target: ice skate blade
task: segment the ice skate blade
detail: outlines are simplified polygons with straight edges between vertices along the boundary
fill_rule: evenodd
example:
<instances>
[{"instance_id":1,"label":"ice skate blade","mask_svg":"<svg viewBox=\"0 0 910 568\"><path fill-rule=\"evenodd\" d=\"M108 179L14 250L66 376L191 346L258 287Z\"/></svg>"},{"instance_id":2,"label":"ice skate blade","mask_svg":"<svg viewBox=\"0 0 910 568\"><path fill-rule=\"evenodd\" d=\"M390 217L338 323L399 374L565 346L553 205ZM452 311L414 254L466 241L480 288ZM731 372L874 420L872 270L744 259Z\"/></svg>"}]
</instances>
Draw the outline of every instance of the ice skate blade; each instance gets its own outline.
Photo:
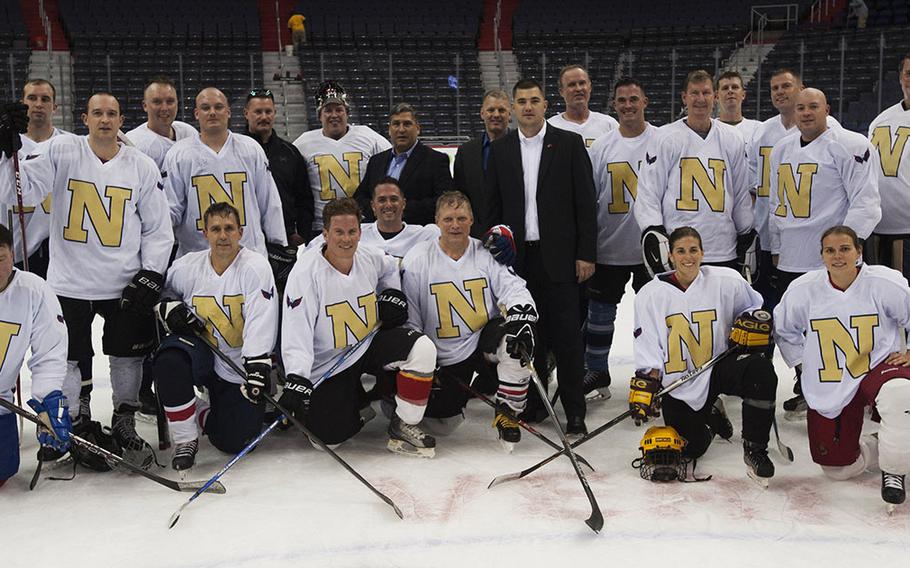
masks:
<instances>
[{"instance_id":1,"label":"ice skate blade","mask_svg":"<svg viewBox=\"0 0 910 568\"><path fill-rule=\"evenodd\" d=\"M596 389L590 392L585 395L586 402L603 402L608 400L612 398L612 394L609 387L601 387L603 388Z\"/></svg>"},{"instance_id":2,"label":"ice skate blade","mask_svg":"<svg viewBox=\"0 0 910 568\"><path fill-rule=\"evenodd\" d=\"M506 441L499 437L499 441L503 449L506 453L510 454L514 451L515 443Z\"/></svg>"},{"instance_id":3,"label":"ice skate blade","mask_svg":"<svg viewBox=\"0 0 910 568\"><path fill-rule=\"evenodd\" d=\"M390 439L387 445L387 449L392 452L413 457L426 458L431 458L435 457L435 448L419 448L401 440Z\"/></svg>"},{"instance_id":4,"label":"ice skate blade","mask_svg":"<svg viewBox=\"0 0 910 568\"><path fill-rule=\"evenodd\" d=\"M892 516L897 506L898 505L894 504L890 503L886 504L886 513L889 517Z\"/></svg>"},{"instance_id":5,"label":"ice skate blade","mask_svg":"<svg viewBox=\"0 0 910 568\"><path fill-rule=\"evenodd\" d=\"M764 489L768 489L770 478L764 478L759 476L754 472L750 469L747 469L747 475L761 487Z\"/></svg>"}]
</instances>

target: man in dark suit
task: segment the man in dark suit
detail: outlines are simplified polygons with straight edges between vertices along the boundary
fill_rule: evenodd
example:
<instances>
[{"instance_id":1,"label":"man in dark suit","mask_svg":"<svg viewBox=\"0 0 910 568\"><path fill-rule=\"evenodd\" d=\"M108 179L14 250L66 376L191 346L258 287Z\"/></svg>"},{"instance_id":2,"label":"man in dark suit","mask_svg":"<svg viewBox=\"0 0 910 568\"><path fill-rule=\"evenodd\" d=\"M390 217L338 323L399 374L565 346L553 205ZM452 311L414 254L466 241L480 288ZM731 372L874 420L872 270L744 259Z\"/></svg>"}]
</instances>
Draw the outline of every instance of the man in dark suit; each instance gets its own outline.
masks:
<instances>
[{"instance_id":1,"label":"man in dark suit","mask_svg":"<svg viewBox=\"0 0 910 568\"><path fill-rule=\"evenodd\" d=\"M431 149L417 140L420 130L416 109L406 103L400 103L391 110L389 118L389 133L393 148L373 156L369 161L366 172L354 195L367 217L366 221L372 221L370 203L372 188L381 180L387 176L397 179L408 203L404 218L405 223L424 225L433 223L435 218L435 204L437 197L453 187L448 155Z\"/></svg>"},{"instance_id":2,"label":"man in dark suit","mask_svg":"<svg viewBox=\"0 0 910 568\"><path fill-rule=\"evenodd\" d=\"M583 139L576 134L546 124L545 115L547 104L539 83L531 79L522 79L513 87L513 110L520 128L492 143L487 167L485 188L486 196L485 227L501 223L511 227L517 250L515 269L526 281L539 311L538 336L541 340L536 350L535 361L544 361L549 348L556 357L562 404L567 418L566 434L585 435L585 401L582 386L584 371L582 337L579 318L579 284L593 275L596 255L596 209L592 167ZM529 397L527 416L540 419L539 400Z\"/></svg>"},{"instance_id":3,"label":"man in dark suit","mask_svg":"<svg viewBox=\"0 0 910 568\"><path fill-rule=\"evenodd\" d=\"M509 96L504 90L494 89L486 92L483 97L480 114L485 127L481 137L472 139L460 146L456 154L454 165L454 187L467 195L471 202L476 219L484 218L484 180L491 143L508 133L511 113ZM483 229L478 222L472 226L471 236L478 238L482 237Z\"/></svg>"}]
</instances>

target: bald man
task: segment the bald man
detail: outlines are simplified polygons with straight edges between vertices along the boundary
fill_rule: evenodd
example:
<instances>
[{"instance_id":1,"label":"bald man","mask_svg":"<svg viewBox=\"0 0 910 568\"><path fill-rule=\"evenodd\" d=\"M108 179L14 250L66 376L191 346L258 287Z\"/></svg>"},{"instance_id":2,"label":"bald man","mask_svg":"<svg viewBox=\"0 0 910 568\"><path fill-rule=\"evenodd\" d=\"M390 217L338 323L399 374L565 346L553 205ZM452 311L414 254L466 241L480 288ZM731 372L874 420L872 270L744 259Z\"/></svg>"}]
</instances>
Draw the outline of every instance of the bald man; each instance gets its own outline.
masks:
<instances>
[{"instance_id":1,"label":"bald man","mask_svg":"<svg viewBox=\"0 0 910 568\"><path fill-rule=\"evenodd\" d=\"M213 202L228 202L238 210L244 231L240 244L266 255L268 243L275 249L283 249L287 243L279 192L270 173L266 156L260 145L250 137L234 134L227 128L231 114L229 102L223 92L216 88L204 88L196 97L195 117L199 125L199 134L177 141L166 154L162 174L178 247L177 258L192 251L207 250L209 246L203 235L203 213Z\"/></svg>"}]
</instances>

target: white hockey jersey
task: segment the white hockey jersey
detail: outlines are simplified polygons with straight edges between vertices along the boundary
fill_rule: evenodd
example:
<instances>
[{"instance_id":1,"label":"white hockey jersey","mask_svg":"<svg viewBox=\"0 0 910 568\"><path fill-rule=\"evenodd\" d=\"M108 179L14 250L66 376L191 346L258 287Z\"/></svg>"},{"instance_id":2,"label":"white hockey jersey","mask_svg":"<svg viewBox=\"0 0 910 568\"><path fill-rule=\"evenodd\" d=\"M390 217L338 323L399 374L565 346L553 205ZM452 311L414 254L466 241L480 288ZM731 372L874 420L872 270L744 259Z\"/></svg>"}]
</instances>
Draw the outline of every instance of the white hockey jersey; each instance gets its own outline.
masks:
<instances>
[{"instance_id":1,"label":"white hockey jersey","mask_svg":"<svg viewBox=\"0 0 910 568\"><path fill-rule=\"evenodd\" d=\"M524 280L515 274L513 270L497 262L478 239L471 238L468 247L461 259L455 260L442 251L438 239L418 243L405 257L402 263L402 286L408 301L409 314L408 325L430 337L437 347L437 360L440 365L453 365L465 360L476 351L482 330L487 321L500 315L500 303L507 310L516 305L535 305Z\"/></svg>"},{"instance_id":2,"label":"white hockey jersey","mask_svg":"<svg viewBox=\"0 0 910 568\"><path fill-rule=\"evenodd\" d=\"M60 305L56 296L44 280L33 274L13 269L12 279L7 288L0 293L0 313L2 317L0 324L0 396L12 403L12 392L27 352L31 353L28 364L31 375L31 392L33 397L40 400L54 390L61 390L66 372L68 337ZM5 409L0 408L0 415L9 413Z\"/></svg>"},{"instance_id":3,"label":"white hockey jersey","mask_svg":"<svg viewBox=\"0 0 910 568\"><path fill-rule=\"evenodd\" d=\"M352 197L365 173L369 159L373 156L391 148L391 142L365 125L350 125L347 133L337 140L325 136L321 128L308 131L299 136L294 143L307 163L311 186L314 192L315 214L312 228L315 232L323 229L322 212L325 204L336 198L345 197Z\"/></svg>"},{"instance_id":4,"label":"white hockey jersey","mask_svg":"<svg viewBox=\"0 0 910 568\"><path fill-rule=\"evenodd\" d=\"M648 150L640 172L637 197L634 213L641 232L650 226L663 225L669 233L681 226L692 226L701 234L705 255L704 262L724 262L736 258L736 236L753 228L753 215L749 186L744 142L740 133L733 127L712 119L712 127L704 140L682 119L661 128Z\"/></svg>"},{"instance_id":5,"label":"white hockey jersey","mask_svg":"<svg viewBox=\"0 0 910 568\"><path fill-rule=\"evenodd\" d=\"M632 138L623 137L618 128L597 139L589 150L593 168L597 202L597 263L624 266L642 264L641 232L634 216L639 171L647 150L657 132L655 127L647 123L645 129L639 136Z\"/></svg>"},{"instance_id":6,"label":"white hockey jersey","mask_svg":"<svg viewBox=\"0 0 910 568\"><path fill-rule=\"evenodd\" d=\"M609 115L598 112L590 111L588 118L585 122L581 124L567 120L562 112L547 119L548 123L558 128L579 134L583 138L586 148L590 148L596 139L619 127L618 121Z\"/></svg>"},{"instance_id":7,"label":"white hockey jersey","mask_svg":"<svg viewBox=\"0 0 910 568\"><path fill-rule=\"evenodd\" d=\"M410 250L420 242L440 237L440 231L437 225L433 224L424 226L404 224L403 230L390 239L385 239L379 231L377 226L375 222L361 224L361 234L360 243L377 248L394 257L400 261ZM305 249L300 249L298 253L298 259L309 249L317 248L321 249L325 242L323 234L319 234L308 243Z\"/></svg>"},{"instance_id":8,"label":"white hockey jersey","mask_svg":"<svg viewBox=\"0 0 910 568\"><path fill-rule=\"evenodd\" d=\"M833 286L825 269L811 271L792 282L774 311L775 342L789 367L802 363L802 391L809 406L827 418L835 418L852 399L866 374L895 351L902 350L903 336L910 327L910 289L901 273L883 266L862 265L857 277L848 289L841 291Z\"/></svg>"},{"instance_id":9,"label":"white hockey jersey","mask_svg":"<svg viewBox=\"0 0 910 568\"><path fill-rule=\"evenodd\" d=\"M260 145L250 137L229 132L224 147L217 153L203 143L198 133L175 143L166 156L162 173L178 248L177 257L192 251L208 250L209 246L203 235L204 224L202 216L209 206L216 202L227 202L238 209L244 234L240 241L243 246L265 255L267 242L287 244L282 208L278 191L270 171L266 156Z\"/></svg>"},{"instance_id":10,"label":"white hockey jersey","mask_svg":"<svg viewBox=\"0 0 910 568\"><path fill-rule=\"evenodd\" d=\"M176 141L191 137L198 133L193 126L181 121L175 120L171 125L175 135L174 141L149 129L147 122L127 132L126 136L133 145L154 160L161 171L164 167L164 157Z\"/></svg>"},{"instance_id":11,"label":"white hockey jersey","mask_svg":"<svg viewBox=\"0 0 910 568\"><path fill-rule=\"evenodd\" d=\"M75 299L96 300L119 298L124 288L141 268L164 274L173 244L173 238L159 172L153 161L135 148L122 145L114 158L103 163L90 148L87 136L58 136L40 145L20 166L25 205L38 205L50 194L52 201L48 282L57 295ZM0 162L0 201L16 203L12 171L5 156Z\"/></svg>"},{"instance_id":12,"label":"white hockey jersey","mask_svg":"<svg viewBox=\"0 0 910 568\"><path fill-rule=\"evenodd\" d=\"M910 137L910 110L905 110L902 101L883 111L869 126L869 137L879 156L878 183L881 200L882 218L875 230L876 233L893 235L902 234L910 234L910 146L907 142Z\"/></svg>"},{"instance_id":13,"label":"white hockey jersey","mask_svg":"<svg viewBox=\"0 0 910 568\"><path fill-rule=\"evenodd\" d=\"M321 248L309 249L297 262L289 275L285 293L281 332L281 350L286 372L307 378L317 385L324 379L323 375L333 366L348 346L364 339L376 327L378 320L377 293L389 288L402 289L396 259L377 249L361 243L356 250L352 269L349 274L343 274L333 267L324 256ZM365 352L371 342L371 338L363 342L356 351L348 354L343 362L332 371L332 377L353 365Z\"/></svg>"},{"instance_id":14,"label":"white hockey jersey","mask_svg":"<svg viewBox=\"0 0 910 568\"><path fill-rule=\"evenodd\" d=\"M168 270L164 296L182 300L204 321L208 335L233 362L242 367L244 357L255 357L274 352L277 336L280 299L277 295L271 268L265 256L246 248L242 249L228 268L219 276L211 266L210 251L196 251L177 259ZM241 384L245 380L216 356L214 366L218 376L229 382Z\"/></svg>"},{"instance_id":15,"label":"white hockey jersey","mask_svg":"<svg viewBox=\"0 0 910 568\"><path fill-rule=\"evenodd\" d=\"M770 252L769 211L769 200L771 184L771 152L774 145L787 135L798 131L795 124L789 128L785 128L779 114L762 122L754 132L747 151L749 162L750 177L755 199L754 206L755 228L759 234L761 250ZM833 117L828 115L827 122L829 128L842 127Z\"/></svg>"},{"instance_id":16,"label":"white hockey jersey","mask_svg":"<svg viewBox=\"0 0 910 568\"><path fill-rule=\"evenodd\" d=\"M645 285L635 297L634 351L635 369L642 370L659 369L664 388L727 349L728 338L734 319L744 312L761 308L763 300L736 271L724 267L702 266L699 274L685 291L673 283L666 281L671 273L660 275ZM684 401L694 410L700 410L706 403L712 370L710 369L671 392L669 396Z\"/></svg>"},{"instance_id":17,"label":"white hockey jersey","mask_svg":"<svg viewBox=\"0 0 910 568\"><path fill-rule=\"evenodd\" d=\"M771 188L775 189L769 197L770 217L770 251L779 255L778 269L789 272L805 272L822 267L820 238L823 232L833 225L844 224L854 229L860 238L866 239L880 220L881 211L876 172L879 168L877 154L868 140L861 135L841 128L830 128L804 147L798 130L775 144L771 156Z\"/></svg>"}]
</instances>

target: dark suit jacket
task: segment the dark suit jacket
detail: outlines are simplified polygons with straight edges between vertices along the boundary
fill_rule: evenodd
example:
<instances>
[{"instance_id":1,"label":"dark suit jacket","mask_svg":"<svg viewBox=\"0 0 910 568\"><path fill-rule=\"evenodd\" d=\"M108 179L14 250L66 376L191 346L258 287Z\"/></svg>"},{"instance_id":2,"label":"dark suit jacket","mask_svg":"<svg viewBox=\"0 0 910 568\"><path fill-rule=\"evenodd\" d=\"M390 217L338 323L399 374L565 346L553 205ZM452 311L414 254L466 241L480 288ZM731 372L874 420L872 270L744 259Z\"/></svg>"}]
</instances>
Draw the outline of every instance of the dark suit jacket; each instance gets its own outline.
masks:
<instances>
[{"instance_id":1,"label":"dark suit jacket","mask_svg":"<svg viewBox=\"0 0 910 568\"><path fill-rule=\"evenodd\" d=\"M477 137L466 142L459 147L454 162L454 189L460 190L467 195L471 202L475 220L470 235L479 238L483 235L482 219L485 215L484 180L485 174L483 167L483 137Z\"/></svg>"},{"instance_id":2,"label":"dark suit jacket","mask_svg":"<svg viewBox=\"0 0 910 568\"><path fill-rule=\"evenodd\" d=\"M452 189L452 179L450 171L448 155L431 149L418 141L406 162L399 179L399 184L407 201L404 216L405 223L423 225L435 222L435 202L439 195L445 191ZM392 158L392 149L370 157L365 175L363 176L354 196L362 208L367 221L373 221L373 216L369 205L373 187L385 176Z\"/></svg>"},{"instance_id":3,"label":"dark suit jacket","mask_svg":"<svg viewBox=\"0 0 910 568\"><path fill-rule=\"evenodd\" d=\"M536 199L537 203L541 253L549 280L556 282L576 281L575 260L596 261L596 203L592 167L584 142L579 135L547 125L540 161ZM517 129L492 143L485 180L486 205L483 227L487 228L498 223L509 224L515 237L518 254L515 269L522 275L525 244L525 217L523 172L519 139Z\"/></svg>"}]
</instances>

